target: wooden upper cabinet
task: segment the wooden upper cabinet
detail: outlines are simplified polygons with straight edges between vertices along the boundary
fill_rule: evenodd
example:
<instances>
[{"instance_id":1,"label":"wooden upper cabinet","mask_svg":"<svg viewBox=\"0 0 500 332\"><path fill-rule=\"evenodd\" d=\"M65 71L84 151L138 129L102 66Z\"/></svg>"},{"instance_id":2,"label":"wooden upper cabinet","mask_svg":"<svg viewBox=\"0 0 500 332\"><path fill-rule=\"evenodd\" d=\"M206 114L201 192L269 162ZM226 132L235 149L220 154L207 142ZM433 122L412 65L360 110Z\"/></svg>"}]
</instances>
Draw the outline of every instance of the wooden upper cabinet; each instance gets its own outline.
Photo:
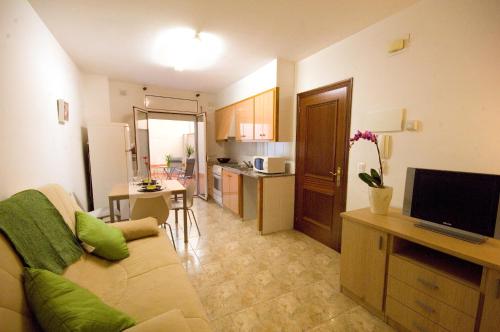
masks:
<instances>
[{"instance_id":1,"label":"wooden upper cabinet","mask_svg":"<svg viewBox=\"0 0 500 332\"><path fill-rule=\"evenodd\" d=\"M229 134L231 127L232 121L234 121L234 106L229 106L215 111L216 140L224 140L228 139Z\"/></svg>"},{"instance_id":2,"label":"wooden upper cabinet","mask_svg":"<svg viewBox=\"0 0 500 332\"><path fill-rule=\"evenodd\" d=\"M254 98L249 98L238 103L234 105L235 114L236 122L236 139L240 141L254 140Z\"/></svg>"},{"instance_id":3,"label":"wooden upper cabinet","mask_svg":"<svg viewBox=\"0 0 500 332\"><path fill-rule=\"evenodd\" d=\"M275 140L277 137L276 129L277 121L277 89L273 89L265 92L254 97L255 101L255 140Z\"/></svg>"},{"instance_id":4,"label":"wooden upper cabinet","mask_svg":"<svg viewBox=\"0 0 500 332\"><path fill-rule=\"evenodd\" d=\"M278 137L277 127L278 123L278 89L277 87L254 96L215 111L216 141L227 140L230 135L235 136L237 141L276 141Z\"/></svg>"}]
</instances>

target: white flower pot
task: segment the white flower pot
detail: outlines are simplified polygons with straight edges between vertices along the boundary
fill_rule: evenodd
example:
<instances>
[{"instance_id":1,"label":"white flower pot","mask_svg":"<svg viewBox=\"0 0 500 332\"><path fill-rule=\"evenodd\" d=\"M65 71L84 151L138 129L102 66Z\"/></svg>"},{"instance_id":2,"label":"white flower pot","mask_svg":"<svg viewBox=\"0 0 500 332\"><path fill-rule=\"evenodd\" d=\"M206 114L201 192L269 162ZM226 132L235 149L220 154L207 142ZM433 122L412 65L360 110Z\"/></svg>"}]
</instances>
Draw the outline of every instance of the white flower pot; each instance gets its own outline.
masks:
<instances>
[{"instance_id":1,"label":"white flower pot","mask_svg":"<svg viewBox=\"0 0 500 332\"><path fill-rule=\"evenodd\" d=\"M383 188L379 188L369 187L369 195L370 209L372 213L382 215L386 215L388 211L392 197L393 192L393 188L387 186Z\"/></svg>"}]
</instances>

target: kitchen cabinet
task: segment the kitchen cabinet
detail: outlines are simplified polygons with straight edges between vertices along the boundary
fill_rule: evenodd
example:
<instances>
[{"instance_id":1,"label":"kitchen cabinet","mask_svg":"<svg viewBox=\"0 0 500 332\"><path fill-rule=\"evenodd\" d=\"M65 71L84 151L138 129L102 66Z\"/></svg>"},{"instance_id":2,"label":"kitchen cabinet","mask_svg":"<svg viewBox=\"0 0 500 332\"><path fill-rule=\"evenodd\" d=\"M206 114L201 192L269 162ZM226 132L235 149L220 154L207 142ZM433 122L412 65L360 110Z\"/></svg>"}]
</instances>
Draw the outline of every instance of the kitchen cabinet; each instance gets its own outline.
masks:
<instances>
[{"instance_id":1,"label":"kitchen cabinet","mask_svg":"<svg viewBox=\"0 0 500 332\"><path fill-rule=\"evenodd\" d=\"M240 201L241 203L241 191L242 183L241 177L239 174L223 169L222 174L222 195L223 205L230 210L236 214L241 215L242 211Z\"/></svg>"},{"instance_id":2,"label":"kitchen cabinet","mask_svg":"<svg viewBox=\"0 0 500 332\"><path fill-rule=\"evenodd\" d=\"M486 282L484 299L483 310L480 326L480 332L493 331L497 331L500 324L500 272L492 269L488 269L486 275Z\"/></svg>"},{"instance_id":3,"label":"kitchen cabinet","mask_svg":"<svg viewBox=\"0 0 500 332\"><path fill-rule=\"evenodd\" d=\"M226 140L230 137L235 137L237 141L278 141L278 99L279 89L277 87L233 104L215 111L216 141Z\"/></svg>"},{"instance_id":4,"label":"kitchen cabinet","mask_svg":"<svg viewBox=\"0 0 500 332\"><path fill-rule=\"evenodd\" d=\"M236 124L236 140L243 141L250 141L254 140L254 99L253 97L242 101L234 105Z\"/></svg>"},{"instance_id":5,"label":"kitchen cabinet","mask_svg":"<svg viewBox=\"0 0 500 332\"><path fill-rule=\"evenodd\" d=\"M218 141L223 140L227 140L230 135L231 127L234 126L234 105L229 106L215 111L216 135L216 140Z\"/></svg>"},{"instance_id":6,"label":"kitchen cabinet","mask_svg":"<svg viewBox=\"0 0 500 332\"><path fill-rule=\"evenodd\" d=\"M255 109L255 140L277 140L276 124L277 126L277 89L272 89L258 95L254 97Z\"/></svg>"},{"instance_id":7,"label":"kitchen cabinet","mask_svg":"<svg viewBox=\"0 0 500 332\"><path fill-rule=\"evenodd\" d=\"M342 288L354 294L360 301L381 312L383 311L385 280L385 273L387 257L387 241L388 237L387 233L382 232L370 227L344 219L342 229L340 279Z\"/></svg>"}]
</instances>

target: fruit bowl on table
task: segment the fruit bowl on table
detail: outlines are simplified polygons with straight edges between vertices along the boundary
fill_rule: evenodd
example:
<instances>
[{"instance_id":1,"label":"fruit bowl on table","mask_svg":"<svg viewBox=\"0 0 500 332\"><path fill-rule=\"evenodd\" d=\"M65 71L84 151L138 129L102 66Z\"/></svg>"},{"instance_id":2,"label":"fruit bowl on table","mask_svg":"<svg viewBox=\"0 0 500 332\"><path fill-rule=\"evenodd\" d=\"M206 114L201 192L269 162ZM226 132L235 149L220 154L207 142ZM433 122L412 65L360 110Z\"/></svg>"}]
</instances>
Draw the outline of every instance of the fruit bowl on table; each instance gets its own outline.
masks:
<instances>
[{"instance_id":1,"label":"fruit bowl on table","mask_svg":"<svg viewBox=\"0 0 500 332\"><path fill-rule=\"evenodd\" d=\"M155 179L143 179L143 180L137 183L137 185L147 186L148 185L155 185L157 184L157 180Z\"/></svg>"},{"instance_id":2,"label":"fruit bowl on table","mask_svg":"<svg viewBox=\"0 0 500 332\"><path fill-rule=\"evenodd\" d=\"M155 192L163 190L161 185L154 184L150 184L152 185L147 185L140 187L142 188L137 190L140 192Z\"/></svg>"}]
</instances>

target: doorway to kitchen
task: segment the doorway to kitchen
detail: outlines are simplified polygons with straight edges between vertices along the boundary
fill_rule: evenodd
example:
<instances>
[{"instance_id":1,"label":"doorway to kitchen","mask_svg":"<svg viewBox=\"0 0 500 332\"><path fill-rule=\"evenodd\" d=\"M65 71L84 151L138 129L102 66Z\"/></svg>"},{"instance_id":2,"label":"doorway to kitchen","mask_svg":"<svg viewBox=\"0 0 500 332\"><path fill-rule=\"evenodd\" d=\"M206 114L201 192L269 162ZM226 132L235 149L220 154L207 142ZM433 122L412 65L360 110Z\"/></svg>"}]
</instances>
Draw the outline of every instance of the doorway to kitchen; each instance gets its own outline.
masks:
<instances>
[{"instance_id":1,"label":"doorway to kitchen","mask_svg":"<svg viewBox=\"0 0 500 332\"><path fill-rule=\"evenodd\" d=\"M352 78L338 83L298 94L297 105L297 118L295 207L294 227L335 250L340 251L341 237L341 220L340 213L345 211L346 205L347 173L349 145L349 136L351 109Z\"/></svg>"},{"instance_id":2,"label":"doorway to kitchen","mask_svg":"<svg viewBox=\"0 0 500 332\"><path fill-rule=\"evenodd\" d=\"M137 176L142 177L150 176L158 181L175 179L185 184L194 181L196 185L196 196L207 200L207 174L206 151L206 113L192 114L185 114L167 111L150 110L134 107L134 115L136 147L136 164Z\"/></svg>"}]
</instances>

